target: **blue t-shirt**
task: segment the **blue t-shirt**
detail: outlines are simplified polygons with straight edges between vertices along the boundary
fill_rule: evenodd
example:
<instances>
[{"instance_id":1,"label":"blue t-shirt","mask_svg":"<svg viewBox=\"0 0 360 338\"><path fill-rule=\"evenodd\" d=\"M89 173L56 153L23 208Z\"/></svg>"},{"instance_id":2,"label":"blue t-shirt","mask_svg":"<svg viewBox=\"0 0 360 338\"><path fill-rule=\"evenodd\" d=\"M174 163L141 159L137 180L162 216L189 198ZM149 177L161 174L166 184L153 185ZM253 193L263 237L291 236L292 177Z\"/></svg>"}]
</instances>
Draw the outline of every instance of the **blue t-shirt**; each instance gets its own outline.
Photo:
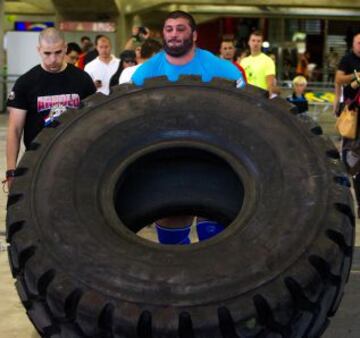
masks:
<instances>
[{"instance_id":1,"label":"blue t-shirt","mask_svg":"<svg viewBox=\"0 0 360 338\"><path fill-rule=\"evenodd\" d=\"M203 82L208 82L215 77L225 78L225 79L237 81L237 87L240 88L245 86L245 81L239 69L229 61L217 57L208 51L197 48L195 50L195 55L191 61L184 65L175 65L168 62L164 51L162 51L157 54L144 63L136 70L131 79L135 85L143 85L145 79L166 75L170 81L177 81L180 75L197 75L201 76Z\"/></svg>"}]
</instances>

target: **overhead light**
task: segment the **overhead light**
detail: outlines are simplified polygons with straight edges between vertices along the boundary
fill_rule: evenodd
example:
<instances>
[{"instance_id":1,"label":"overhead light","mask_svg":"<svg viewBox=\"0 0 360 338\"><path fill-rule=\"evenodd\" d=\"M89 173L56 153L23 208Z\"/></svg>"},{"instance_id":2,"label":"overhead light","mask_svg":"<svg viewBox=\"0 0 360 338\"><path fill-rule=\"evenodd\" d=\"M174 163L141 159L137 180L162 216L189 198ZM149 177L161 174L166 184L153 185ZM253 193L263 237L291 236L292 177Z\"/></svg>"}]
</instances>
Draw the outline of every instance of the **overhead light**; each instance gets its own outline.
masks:
<instances>
[{"instance_id":1,"label":"overhead light","mask_svg":"<svg viewBox=\"0 0 360 338\"><path fill-rule=\"evenodd\" d=\"M161 6L161 10L168 11L179 10L188 11L193 14L216 14L225 15L248 14L260 14L268 16L298 16L329 17L360 17L360 10L335 8L326 8L314 7L310 8L306 7L289 7L267 6L236 6L232 5L228 6L224 5L182 5L173 4L169 5Z\"/></svg>"}]
</instances>

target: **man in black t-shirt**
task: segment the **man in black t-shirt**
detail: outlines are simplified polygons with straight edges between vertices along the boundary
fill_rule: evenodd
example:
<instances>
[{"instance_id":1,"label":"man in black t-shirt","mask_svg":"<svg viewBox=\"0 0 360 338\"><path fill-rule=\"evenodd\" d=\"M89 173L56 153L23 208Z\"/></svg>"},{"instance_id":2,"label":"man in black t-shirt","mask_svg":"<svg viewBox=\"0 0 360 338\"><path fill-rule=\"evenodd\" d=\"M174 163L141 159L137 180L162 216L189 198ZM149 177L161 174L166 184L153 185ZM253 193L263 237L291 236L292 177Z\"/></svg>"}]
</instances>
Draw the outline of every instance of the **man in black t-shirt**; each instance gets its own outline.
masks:
<instances>
[{"instance_id":1,"label":"man in black t-shirt","mask_svg":"<svg viewBox=\"0 0 360 338\"><path fill-rule=\"evenodd\" d=\"M335 83L339 86L343 86L343 95L345 104L348 104L355 99L360 90L360 31L354 35L353 40L352 51L343 57L340 62L336 74ZM358 137L354 140L343 138L342 143L342 158L345 164L353 178L355 192L358 205L358 216L360 216L360 138ZM358 124L358 126L358 136L360 129Z\"/></svg>"},{"instance_id":2,"label":"man in black t-shirt","mask_svg":"<svg viewBox=\"0 0 360 338\"><path fill-rule=\"evenodd\" d=\"M336 77L335 81L338 85L342 85L344 88L344 100L350 99L350 100L354 98L356 94L360 87L351 83L356 81L357 77L360 77L360 32L355 34L353 38L353 44L352 51L344 56L341 60L339 64L338 69L336 73ZM357 72L356 76L354 72Z\"/></svg>"},{"instance_id":3,"label":"man in black t-shirt","mask_svg":"<svg viewBox=\"0 0 360 338\"><path fill-rule=\"evenodd\" d=\"M39 36L39 44L38 49L41 59L41 64L33 68L18 79L15 84L8 98L7 107L8 105L9 116L7 140L7 170L6 175L8 186L15 174L15 169L19 152L22 132L24 132L24 143L27 150L32 141L40 131L69 108L79 108L81 100L97 91L90 76L85 72L65 62L65 57L67 46L63 36L59 31L54 28L49 28L42 31Z\"/></svg>"}]
</instances>

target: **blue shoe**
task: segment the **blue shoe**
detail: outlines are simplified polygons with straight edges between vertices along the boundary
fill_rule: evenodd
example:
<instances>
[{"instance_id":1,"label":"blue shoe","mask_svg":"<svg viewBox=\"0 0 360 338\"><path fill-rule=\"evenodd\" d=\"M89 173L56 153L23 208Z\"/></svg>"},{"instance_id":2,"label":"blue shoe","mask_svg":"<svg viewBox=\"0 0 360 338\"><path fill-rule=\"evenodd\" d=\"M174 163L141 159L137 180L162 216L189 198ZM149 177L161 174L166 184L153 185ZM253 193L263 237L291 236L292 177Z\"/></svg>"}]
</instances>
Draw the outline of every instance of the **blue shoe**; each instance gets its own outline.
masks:
<instances>
[{"instance_id":1,"label":"blue shoe","mask_svg":"<svg viewBox=\"0 0 360 338\"><path fill-rule=\"evenodd\" d=\"M214 221L206 220L204 220L197 223L197 230L199 241L201 241L209 239L221 232L226 228L223 225L218 223Z\"/></svg>"},{"instance_id":2,"label":"blue shoe","mask_svg":"<svg viewBox=\"0 0 360 338\"><path fill-rule=\"evenodd\" d=\"M183 228L169 228L163 227L155 223L157 233L159 241L162 244L182 245L186 245L190 244L190 240L189 236L191 228L191 224Z\"/></svg>"}]
</instances>

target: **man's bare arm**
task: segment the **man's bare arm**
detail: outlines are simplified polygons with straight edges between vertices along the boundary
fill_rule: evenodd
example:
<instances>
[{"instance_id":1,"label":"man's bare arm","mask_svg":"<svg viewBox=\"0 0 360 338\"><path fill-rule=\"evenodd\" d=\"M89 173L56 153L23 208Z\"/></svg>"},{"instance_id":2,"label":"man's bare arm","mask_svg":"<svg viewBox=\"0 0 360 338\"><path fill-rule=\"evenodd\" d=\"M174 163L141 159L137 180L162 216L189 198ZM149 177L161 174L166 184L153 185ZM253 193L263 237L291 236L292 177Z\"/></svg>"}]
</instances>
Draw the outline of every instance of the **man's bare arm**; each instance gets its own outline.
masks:
<instances>
[{"instance_id":1,"label":"man's bare arm","mask_svg":"<svg viewBox=\"0 0 360 338\"><path fill-rule=\"evenodd\" d=\"M345 72L340 70L337 70L336 74L335 81L338 85L347 85L354 81L354 73L349 74L345 74ZM360 72L357 72L357 76L360 76Z\"/></svg>"},{"instance_id":2,"label":"man's bare arm","mask_svg":"<svg viewBox=\"0 0 360 338\"><path fill-rule=\"evenodd\" d=\"M23 132L26 116L27 111L25 110L10 107L8 108L9 114L7 137L6 153L7 161L7 170L15 169L20 148L21 137Z\"/></svg>"},{"instance_id":3,"label":"man's bare arm","mask_svg":"<svg viewBox=\"0 0 360 338\"><path fill-rule=\"evenodd\" d=\"M276 81L275 75L267 75L266 77L267 89L269 93L269 97L270 97L274 94L279 95L280 92L277 86Z\"/></svg>"},{"instance_id":4,"label":"man's bare arm","mask_svg":"<svg viewBox=\"0 0 360 338\"><path fill-rule=\"evenodd\" d=\"M335 96L333 104L333 112L335 116L338 112L340 101L342 90L342 86L335 82L334 84L335 88L334 90Z\"/></svg>"}]
</instances>

